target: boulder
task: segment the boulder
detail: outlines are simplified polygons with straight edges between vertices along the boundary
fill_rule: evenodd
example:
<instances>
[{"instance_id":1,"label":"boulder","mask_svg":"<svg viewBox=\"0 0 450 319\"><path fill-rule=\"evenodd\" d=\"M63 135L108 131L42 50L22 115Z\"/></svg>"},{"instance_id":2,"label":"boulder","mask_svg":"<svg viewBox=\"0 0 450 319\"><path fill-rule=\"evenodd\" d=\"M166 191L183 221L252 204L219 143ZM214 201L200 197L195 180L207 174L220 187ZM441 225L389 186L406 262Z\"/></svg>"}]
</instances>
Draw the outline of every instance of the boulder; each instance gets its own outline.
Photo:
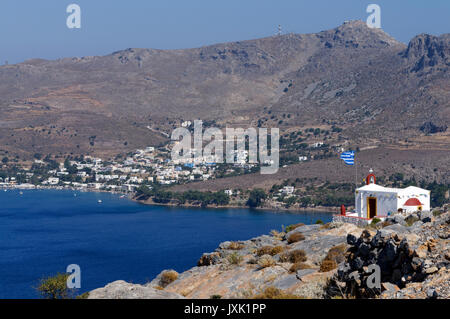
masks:
<instances>
[{"instance_id":1,"label":"boulder","mask_svg":"<svg viewBox=\"0 0 450 319\"><path fill-rule=\"evenodd\" d=\"M352 234L348 234L347 237L347 243L350 245L355 245L357 241L358 240L356 236Z\"/></svg>"},{"instance_id":2,"label":"boulder","mask_svg":"<svg viewBox=\"0 0 450 319\"><path fill-rule=\"evenodd\" d=\"M404 225L402 226L406 226L405 218L401 215L397 214L398 215L395 215L393 219L394 223Z\"/></svg>"},{"instance_id":3,"label":"boulder","mask_svg":"<svg viewBox=\"0 0 450 319\"><path fill-rule=\"evenodd\" d=\"M312 273L318 272L317 271L317 269L301 269L296 272L296 277L298 280L302 280L302 276L303 277Z\"/></svg>"},{"instance_id":4,"label":"boulder","mask_svg":"<svg viewBox=\"0 0 450 319\"><path fill-rule=\"evenodd\" d=\"M213 252L215 253L204 253L201 257L197 263L198 266L208 266L213 265L219 263L220 259L220 254L217 252Z\"/></svg>"},{"instance_id":5,"label":"boulder","mask_svg":"<svg viewBox=\"0 0 450 319\"><path fill-rule=\"evenodd\" d=\"M425 221L423 220L430 220L431 222L431 217L432 219L433 215L431 211L422 211L420 212L419 212L418 216L424 223Z\"/></svg>"},{"instance_id":6,"label":"boulder","mask_svg":"<svg viewBox=\"0 0 450 319\"><path fill-rule=\"evenodd\" d=\"M400 290L398 286L389 282L385 282L381 284L382 291L384 291L395 292Z\"/></svg>"},{"instance_id":7,"label":"boulder","mask_svg":"<svg viewBox=\"0 0 450 319\"><path fill-rule=\"evenodd\" d=\"M95 289L89 293L88 299L184 299L184 297L179 294L144 286L137 284L133 284L120 280L111 283L102 288Z\"/></svg>"}]
</instances>

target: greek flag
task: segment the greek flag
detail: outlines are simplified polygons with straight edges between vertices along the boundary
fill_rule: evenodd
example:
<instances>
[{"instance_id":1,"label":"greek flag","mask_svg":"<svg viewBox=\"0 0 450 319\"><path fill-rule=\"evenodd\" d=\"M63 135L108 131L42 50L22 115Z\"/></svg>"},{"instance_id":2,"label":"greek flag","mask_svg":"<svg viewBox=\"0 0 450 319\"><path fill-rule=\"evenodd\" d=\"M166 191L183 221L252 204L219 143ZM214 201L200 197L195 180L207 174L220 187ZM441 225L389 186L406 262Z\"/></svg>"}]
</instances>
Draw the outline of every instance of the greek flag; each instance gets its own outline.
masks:
<instances>
[{"instance_id":1,"label":"greek flag","mask_svg":"<svg viewBox=\"0 0 450 319\"><path fill-rule=\"evenodd\" d=\"M350 151L346 152L343 152L340 157L347 165L354 165L354 159L355 155L354 151Z\"/></svg>"}]
</instances>

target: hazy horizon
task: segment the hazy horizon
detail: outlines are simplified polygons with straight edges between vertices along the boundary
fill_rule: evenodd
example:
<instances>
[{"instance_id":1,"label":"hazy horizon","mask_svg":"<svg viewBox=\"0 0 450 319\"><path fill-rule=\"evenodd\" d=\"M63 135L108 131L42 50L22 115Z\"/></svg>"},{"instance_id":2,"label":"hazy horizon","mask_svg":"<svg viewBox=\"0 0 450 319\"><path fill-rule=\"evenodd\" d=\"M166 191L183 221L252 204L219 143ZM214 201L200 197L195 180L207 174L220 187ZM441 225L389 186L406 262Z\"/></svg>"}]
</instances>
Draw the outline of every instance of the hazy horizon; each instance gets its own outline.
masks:
<instances>
[{"instance_id":1,"label":"hazy horizon","mask_svg":"<svg viewBox=\"0 0 450 319\"><path fill-rule=\"evenodd\" d=\"M369 15L366 11L367 5L373 3L380 5L382 29L397 40L406 43L417 34L424 33L439 35L449 32L450 23L447 18L450 7L450 1L438 0L428 4L421 0L405 1L365 1L351 0L344 3L328 0L311 1L285 0L277 3L265 0L259 1L250 0L243 3L233 0L223 3L213 3L203 0L186 3L181 0L163 1L136 1L131 5L101 0L95 2L84 0L73 0L69 1L47 0L38 2L22 0L5 0L0 13L0 34L2 42L0 53L0 64L8 63L13 64L36 58L52 60L66 57L99 56L128 48L178 49L193 48L221 43L239 41L267 37L276 34L278 25L282 25L282 33L314 33L337 27L347 20L366 20ZM81 29L67 29L66 20L69 15L65 10L70 3L77 3L81 8Z\"/></svg>"}]
</instances>

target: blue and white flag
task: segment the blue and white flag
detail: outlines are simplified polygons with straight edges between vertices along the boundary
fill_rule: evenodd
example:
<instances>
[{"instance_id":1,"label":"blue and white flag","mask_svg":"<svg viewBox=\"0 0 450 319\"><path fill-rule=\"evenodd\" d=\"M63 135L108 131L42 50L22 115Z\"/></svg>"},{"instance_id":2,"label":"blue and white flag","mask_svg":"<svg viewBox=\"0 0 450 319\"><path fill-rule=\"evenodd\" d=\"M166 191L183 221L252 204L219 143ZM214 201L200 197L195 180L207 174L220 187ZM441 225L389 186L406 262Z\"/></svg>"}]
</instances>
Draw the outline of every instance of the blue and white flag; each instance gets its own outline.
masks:
<instances>
[{"instance_id":1,"label":"blue and white flag","mask_svg":"<svg viewBox=\"0 0 450 319\"><path fill-rule=\"evenodd\" d=\"M347 165L354 165L355 152L353 151L349 151L347 152L343 152L340 157Z\"/></svg>"}]
</instances>

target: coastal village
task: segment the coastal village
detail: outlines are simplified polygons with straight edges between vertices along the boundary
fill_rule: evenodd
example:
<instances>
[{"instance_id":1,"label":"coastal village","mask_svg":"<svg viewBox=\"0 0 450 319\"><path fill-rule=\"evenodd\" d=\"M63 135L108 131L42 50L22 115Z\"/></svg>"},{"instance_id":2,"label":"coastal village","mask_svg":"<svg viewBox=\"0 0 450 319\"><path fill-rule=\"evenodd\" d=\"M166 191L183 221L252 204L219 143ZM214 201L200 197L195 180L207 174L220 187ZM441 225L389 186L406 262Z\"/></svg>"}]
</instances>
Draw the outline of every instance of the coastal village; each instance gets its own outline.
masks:
<instances>
[{"instance_id":1,"label":"coastal village","mask_svg":"<svg viewBox=\"0 0 450 319\"><path fill-rule=\"evenodd\" d=\"M48 188L65 188L83 190L98 190L125 193L133 193L140 185L168 185L216 178L218 165L207 158L201 158L198 162L188 161L183 162L179 161L174 162L170 158L170 154L167 150L155 149L155 147L149 147L138 150L123 160L105 161L99 158L88 156L67 160L61 164L49 159L35 159L30 167L26 167L14 177L6 176L0 176L0 188L32 189L41 187ZM226 169L225 174L234 174L237 169L250 170L257 165L253 164L246 164L247 151L236 153L238 160L236 164L230 166ZM228 195L233 191L227 190Z\"/></svg>"},{"instance_id":2,"label":"coastal village","mask_svg":"<svg viewBox=\"0 0 450 319\"><path fill-rule=\"evenodd\" d=\"M235 150L235 164L218 164L213 157L193 157L188 159L172 160L170 155L171 145L157 147L148 147L129 153L125 156L118 156L111 161L91 156L80 156L58 159L35 154L33 161L19 165L3 160L0 167L0 189L40 189L47 188L89 191L104 191L125 194L133 198L144 194L144 201L150 197L154 197L154 193L148 197L149 192L161 191L164 199L151 203L182 205L186 202L172 197L167 190L171 186L235 176L257 172L260 164L248 164L248 150ZM381 186L375 184L375 177L372 173L366 179L367 185L357 189L350 183L325 183L321 185L312 185L313 181L305 179L286 180L280 184L274 184L268 192L255 192L255 204L249 204L249 199L252 195L251 190L227 188L220 190L220 200L198 201L202 194L196 194L197 198L188 197L195 205L244 206L293 210L309 208L338 209L341 205L356 211L348 214L369 220L381 214L374 213L375 207L382 208L388 202L388 197L394 199L401 195L395 188L401 186L410 189L404 196L427 196L426 205L422 207L427 210L432 206L439 206L448 200L448 187L435 183L418 185L414 180L406 180L398 173L383 181L389 182L392 187L378 190ZM312 161L318 156L310 153L310 157L300 154L297 162ZM380 200L366 199L374 194L382 194ZM372 207L372 216L367 215L368 207ZM317 150L316 142L310 146L311 150ZM390 212L395 212L399 207L389 207ZM359 194L359 200L354 199L353 194ZM432 194L424 188L432 188ZM284 167L291 164L283 164Z\"/></svg>"}]
</instances>

